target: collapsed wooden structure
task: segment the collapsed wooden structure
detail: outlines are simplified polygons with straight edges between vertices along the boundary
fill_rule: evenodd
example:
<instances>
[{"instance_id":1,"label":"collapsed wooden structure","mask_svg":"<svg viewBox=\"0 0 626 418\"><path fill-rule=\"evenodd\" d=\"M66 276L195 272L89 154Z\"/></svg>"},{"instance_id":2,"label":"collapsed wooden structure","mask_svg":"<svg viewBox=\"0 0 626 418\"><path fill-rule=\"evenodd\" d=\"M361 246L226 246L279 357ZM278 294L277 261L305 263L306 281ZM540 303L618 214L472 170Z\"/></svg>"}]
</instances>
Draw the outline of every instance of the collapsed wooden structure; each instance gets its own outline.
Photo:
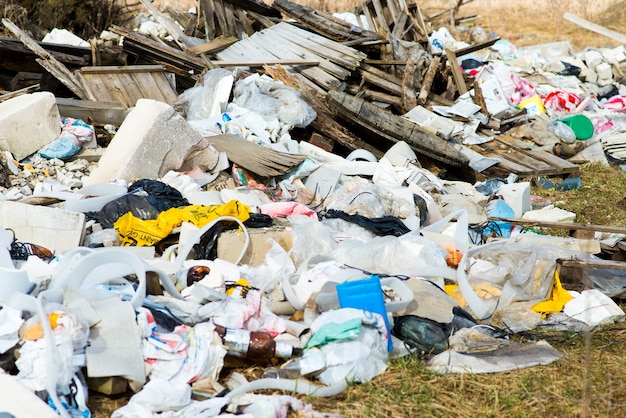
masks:
<instances>
[{"instance_id":1,"label":"collapsed wooden structure","mask_svg":"<svg viewBox=\"0 0 626 418\"><path fill-rule=\"evenodd\" d=\"M91 49L42 45L5 18L2 23L20 39L0 39L0 58L19 50L28 72L35 72L38 65L62 83L69 91L68 100L75 100L68 109L80 108L81 112L97 102L107 103L113 108L129 109L140 98L145 97L172 103L178 93L198 82L205 71L219 67L239 68L242 75L256 70L264 72L296 89L318 115L307 133L308 140L331 151L365 148L380 157L395 142L402 140L408 143L420 157L444 171L476 175L469 167L468 154L459 151L464 147L401 116L416 106L449 105L472 87L472 81L461 73L456 59L462 51L448 51L440 55L429 54L427 46L434 19L424 14L417 3L404 0L367 0L353 13L360 25L353 25L330 14L285 0L276 0L269 6L258 0L199 0L197 15L170 10L166 13L156 10L148 0L139 0L153 18L169 31L170 40L156 38L119 26L111 26L110 31L124 38L121 46L91 40ZM521 177L579 175L578 166L544 151L531 149L519 140L496 135L490 143L472 147L474 151L498 162L480 173L484 176L503 176L513 172ZM11 59L0 64L0 72L15 72L9 94L15 95L18 86L33 92L32 85L24 87L16 81L27 79ZM490 129L498 129L508 124L526 122L518 115L488 115ZM460 0L449 12L452 20L461 6L472 0ZM100 103L89 116L106 115ZM467 51L487 48L491 42L472 46ZM112 122L108 120L89 120L95 124ZM115 62L104 58L115 53ZM174 80L165 76L166 72L174 75Z\"/></svg>"}]
</instances>

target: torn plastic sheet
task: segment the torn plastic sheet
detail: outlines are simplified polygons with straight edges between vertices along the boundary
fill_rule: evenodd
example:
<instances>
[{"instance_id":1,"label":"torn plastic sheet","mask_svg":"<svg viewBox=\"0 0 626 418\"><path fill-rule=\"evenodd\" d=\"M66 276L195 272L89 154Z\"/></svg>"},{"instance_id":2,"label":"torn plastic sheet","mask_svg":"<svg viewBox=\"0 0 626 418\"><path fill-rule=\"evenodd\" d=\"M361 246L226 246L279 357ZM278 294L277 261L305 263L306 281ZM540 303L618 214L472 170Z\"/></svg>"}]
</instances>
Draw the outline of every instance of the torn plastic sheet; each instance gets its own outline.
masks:
<instances>
[{"instance_id":1,"label":"torn plastic sheet","mask_svg":"<svg viewBox=\"0 0 626 418\"><path fill-rule=\"evenodd\" d=\"M471 373L494 373L521 369L541 365L546 365L562 358L562 354L544 341L524 343L513 342L505 339L494 338L483 334L476 330L466 328L459 331L450 338L451 349L437 355L427 362L427 368L441 374L454 373L460 374Z\"/></svg>"}]
</instances>

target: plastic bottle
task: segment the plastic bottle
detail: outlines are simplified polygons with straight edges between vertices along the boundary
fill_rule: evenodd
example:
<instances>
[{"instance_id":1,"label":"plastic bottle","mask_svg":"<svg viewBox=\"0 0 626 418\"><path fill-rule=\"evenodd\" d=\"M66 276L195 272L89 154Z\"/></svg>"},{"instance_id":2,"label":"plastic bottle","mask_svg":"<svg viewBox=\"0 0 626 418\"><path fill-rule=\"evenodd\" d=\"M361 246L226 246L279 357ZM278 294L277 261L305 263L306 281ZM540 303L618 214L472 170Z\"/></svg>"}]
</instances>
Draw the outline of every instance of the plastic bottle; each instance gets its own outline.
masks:
<instances>
[{"instance_id":1,"label":"plastic bottle","mask_svg":"<svg viewBox=\"0 0 626 418\"><path fill-rule=\"evenodd\" d=\"M201 280L210 273L211 269L209 267L201 265L197 265L189 268L187 272L187 281L186 283L188 287Z\"/></svg>"},{"instance_id":2,"label":"plastic bottle","mask_svg":"<svg viewBox=\"0 0 626 418\"><path fill-rule=\"evenodd\" d=\"M215 330L222 340L227 350L230 355L255 361L256 362L266 362L275 357L282 358L291 358L299 350L289 344L275 341L271 335L265 332L250 331L243 329L234 329L215 325Z\"/></svg>"}]
</instances>

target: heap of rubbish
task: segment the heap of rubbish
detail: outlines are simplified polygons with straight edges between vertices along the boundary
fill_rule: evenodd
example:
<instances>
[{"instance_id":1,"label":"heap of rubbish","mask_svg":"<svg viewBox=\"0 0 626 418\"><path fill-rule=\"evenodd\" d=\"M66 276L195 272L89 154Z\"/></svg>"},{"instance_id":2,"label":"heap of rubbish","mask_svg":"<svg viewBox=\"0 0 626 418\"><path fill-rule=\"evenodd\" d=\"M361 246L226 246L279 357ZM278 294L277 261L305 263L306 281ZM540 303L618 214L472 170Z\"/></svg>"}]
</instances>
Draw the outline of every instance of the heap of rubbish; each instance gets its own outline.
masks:
<instances>
[{"instance_id":1,"label":"heap of rubbish","mask_svg":"<svg viewBox=\"0 0 626 418\"><path fill-rule=\"evenodd\" d=\"M284 416L289 411L324 417L295 395L333 396L384 373L391 357L417 355L436 373L491 373L549 364L563 357L546 342L516 343L507 336L535 329L582 331L625 318L615 300L624 293L625 267L618 257L626 236L625 228L575 224L576 215L532 194L530 185L567 190L581 187L580 163L616 164L626 158L625 48L573 50L568 41L522 48L476 28L470 41L459 41L423 13L418 5L391 0L365 1L356 13L329 14L283 0L275 0L271 6L256 0L201 0L191 11L159 10L147 0L140 0L133 27L114 26L88 42L57 28L40 41L5 17L1 22L16 38L0 38L0 237L0 321L1 409L17 417L90 416L88 394L117 395L132 392L126 405L113 412L112 417ZM528 225L591 233L566 238L539 233ZM264 369L256 380L240 371L251 364Z\"/></svg>"}]
</instances>

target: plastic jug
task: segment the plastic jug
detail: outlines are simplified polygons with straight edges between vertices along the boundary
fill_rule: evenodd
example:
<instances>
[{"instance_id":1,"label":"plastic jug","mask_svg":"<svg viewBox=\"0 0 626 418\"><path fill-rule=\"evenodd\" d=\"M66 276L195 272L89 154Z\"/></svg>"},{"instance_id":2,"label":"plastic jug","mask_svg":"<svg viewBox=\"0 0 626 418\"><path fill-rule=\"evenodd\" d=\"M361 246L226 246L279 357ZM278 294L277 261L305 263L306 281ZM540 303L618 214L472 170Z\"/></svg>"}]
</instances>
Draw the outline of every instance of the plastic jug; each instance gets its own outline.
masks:
<instances>
[{"instance_id":1,"label":"plastic jug","mask_svg":"<svg viewBox=\"0 0 626 418\"><path fill-rule=\"evenodd\" d=\"M341 308L355 308L380 314L384 319L388 334L388 349L390 352L393 348L390 332L390 328L385 306L380 279L378 275L373 275L366 279L350 281L336 285L339 302Z\"/></svg>"}]
</instances>

